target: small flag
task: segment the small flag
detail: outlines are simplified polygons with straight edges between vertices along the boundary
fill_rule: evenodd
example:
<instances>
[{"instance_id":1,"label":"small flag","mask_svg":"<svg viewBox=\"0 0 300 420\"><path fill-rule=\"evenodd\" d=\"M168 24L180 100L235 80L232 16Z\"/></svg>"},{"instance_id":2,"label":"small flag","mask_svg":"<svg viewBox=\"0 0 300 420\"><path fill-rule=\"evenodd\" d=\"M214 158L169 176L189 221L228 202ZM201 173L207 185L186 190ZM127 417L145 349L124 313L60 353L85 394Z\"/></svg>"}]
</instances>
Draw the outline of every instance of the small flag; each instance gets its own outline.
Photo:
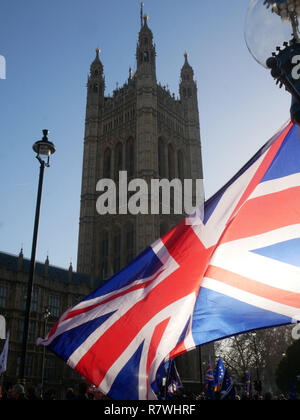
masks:
<instances>
[{"instance_id":1,"label":"small flag","mask_svg":"<svg viewBox=\"0 0 300 420\"><path fill-rule=\"evenodd\" d=\"M223 379L225 374L225 370L221 357L220 357L218 361L217 368L216 366L214 378L215 378L215 392L220 391L222 386Z\"/></svg>"},{"instance_id":2,"label":"small flag","mask_svg":"<svg viewBox=\"0 0 300 420\"><path fill-rule=\"evenodd\" d=\"M173 358L170 362L167 379L167 399L171 397L172 398L178 389L182 388L182 383L178 372L176 367L176 363L174 359Z\"/></svg>"},{"instance_id":3,"label":"small flag","mask_svg":"<svg viewBox=\"0 0 300 420\"><path fill-rule=\"evenodd\" d=\"M215 399L214 392L214 387L215 379L213 374L213 370L211 365L211 361L210 358L209 358L205 374L205 385L204 383L205 388L205 392L207 396L210 400L214 400Z\"/></svg>"},{"instance_id":4,"label":"small flag","mask_svg":"<svg viewBox=\"0 0 300 420\"><path fill-rule=\"evenodd\" d=\"M151 385L152 388L154 392L159 400L165 399L166 395L166 385L169 367L170 361L166 362L168 363L162 363L157 372L155 379Z\"/></svg>"},{"instance_id":5,"label":"small flag","mask_svg":"<svg viewBox=\"0 0 300 420\"><path fill-rule=\"evenodd\" d=\"M7 367L8 348L9 342L9 330L7 333L6 340L4 345L3 350L0 356L0 375L6 371Z\"/></svg>"},{"instance_id":6,"label":"small flag","mask_svg":"<svg viewBox=\"0 0 300 420\"><path fill-rule=\"evenodd\" d=\"M205 383L214 382L214 377L212 368L210 358L209 359L206 370L205 375Z\"/></svg>"},{"instance_id":7,"label":"small flag","mask_svg":"<svg viewBox=\"0 0 300 420\"><path fill-rule=\"evenodd\" d=\"M249 371L246 378L246 392L248 397L251 397L252 391L251 373L250 371Z\"/></svg>"},{"instance_id":8,"label":"small flag","mask_svg":"<svg viewBox=\"0 0 300 420\"><path fill-rule=\"evenodd\" d=\"M233 381L228 372L226 368L225 372L222 385L221 394L221 400L234 400L235 398L235 389Z\"/></svg>"}]
</instances>

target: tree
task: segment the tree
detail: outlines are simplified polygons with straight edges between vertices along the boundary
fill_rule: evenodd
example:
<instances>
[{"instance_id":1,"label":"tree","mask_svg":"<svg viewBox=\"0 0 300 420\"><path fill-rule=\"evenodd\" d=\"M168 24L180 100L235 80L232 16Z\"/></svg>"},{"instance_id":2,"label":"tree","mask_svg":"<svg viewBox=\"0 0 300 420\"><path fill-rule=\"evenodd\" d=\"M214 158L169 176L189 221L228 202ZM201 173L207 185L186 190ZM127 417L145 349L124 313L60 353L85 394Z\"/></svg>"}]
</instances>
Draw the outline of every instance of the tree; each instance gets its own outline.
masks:
<instances>
[{"instance_id":1,"label":"tree","mask_svg":"<svg viewBox=\"0 0 300 420\"><path fill-rule=\"evenodd\" d=\"M300 393L300 383L298 379L300 375L300 356L299 358L300 350L300 340L296 340L293 344L289 346L285 354L278 365L276 372L276 381L277 385L282 392L288 393L290 390L290 382L291 380L297 393Z\"/></svg>"},{"instance_id":2,"label":"tree","mask_svg":"<svg viewBox=\"0 0 300 420\"><path fill-rule=\"evenodd\" d=\"M237 382L244 383L247 374L250 370L254 386L257 392L262 392L261 385L262 383L264 391L276 390L275 371L278 364L287 348L292 343L291 326L280 327L260 330L235 336L229 339L223 340L216 344L216 353L222 357L224 364L230 371L232 376L235 377Z\"/></svg>"}]
</instances>

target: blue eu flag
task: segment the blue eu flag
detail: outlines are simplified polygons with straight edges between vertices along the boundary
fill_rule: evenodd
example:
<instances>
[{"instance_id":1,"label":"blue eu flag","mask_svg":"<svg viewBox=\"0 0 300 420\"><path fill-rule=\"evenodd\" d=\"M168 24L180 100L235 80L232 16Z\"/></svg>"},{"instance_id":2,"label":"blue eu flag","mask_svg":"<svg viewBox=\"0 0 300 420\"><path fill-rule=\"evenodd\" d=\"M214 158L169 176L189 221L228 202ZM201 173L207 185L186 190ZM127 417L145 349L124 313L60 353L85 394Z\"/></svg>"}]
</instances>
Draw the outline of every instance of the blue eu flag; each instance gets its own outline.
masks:
<instances>
[{"instance_id":1,"label":"blue eu flag","mask_svg":"<svg viewBox=\"0 0 300 420\"><path fill-rule=\"evenodd\" d=\"M221 388L223 380L225 374L225 370L221 357L220 357L217 364L215 371L215 391L219 391Z\"/></svg>"},{"instance_id":2,"label":"blue eu flag","mask_svg":"<svg viewBox=\"0 0 300 420\"><path fill-rule=\"evenodd\" d=\"M235 389L234 384L231 377L230 377L228 372L226 369L225 374L223 380L221 391L221 399L228 400L234 400L235 398Z\"/></svg>"}]
</instances>

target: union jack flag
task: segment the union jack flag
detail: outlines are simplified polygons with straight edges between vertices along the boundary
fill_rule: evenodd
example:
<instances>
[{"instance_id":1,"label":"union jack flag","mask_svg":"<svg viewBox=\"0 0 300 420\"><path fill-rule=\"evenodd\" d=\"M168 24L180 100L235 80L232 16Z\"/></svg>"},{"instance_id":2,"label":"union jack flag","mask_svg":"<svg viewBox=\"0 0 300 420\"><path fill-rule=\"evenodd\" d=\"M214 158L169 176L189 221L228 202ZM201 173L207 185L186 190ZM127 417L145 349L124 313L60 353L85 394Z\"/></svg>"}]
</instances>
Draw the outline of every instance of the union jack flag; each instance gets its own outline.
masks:
<instances>
[{"instance_id":1,"label":"union jack flag","mask_svg":"<svg viewBox=\"0 0 300 420\"><path fill-rule=\"evenodd\" d=\"M210 359L209 358L208 363L206 368L205 377L205 383L214 383L215 381L215 380L211 363Z\"/></svg>"},{"instance_id":2,"label":"union jack flag","mask_svg":"<svg viewBox=\"0 0 300 420\"><path fill-rule=\"evenodd\" d=\"M214 390L215 386L215 379L212 366L211 363L210 356L208 362L206 369L204 382L205 386L205 390L206 394L209 399L214 400L215 398Z\"/></svg>"},{"instance_id":3,"label":"union jack flag","mask_svg":"<svg viewBox=\"0 0 300 420\"><path fill-rule=\"evenodd\" d=\"M300 316L300 259L300 146L297 126L287 123L221 190L205 203L204 220L196 215L187 219L148 248L129 265L77 305L64 313L45 339L39 339L37 343L45 345L104 393L114 399L157 399L152 386L155 382L156 374L162 364L173 358L202 344L246 331L291 323Z\"/></svg>"}]
</instances>

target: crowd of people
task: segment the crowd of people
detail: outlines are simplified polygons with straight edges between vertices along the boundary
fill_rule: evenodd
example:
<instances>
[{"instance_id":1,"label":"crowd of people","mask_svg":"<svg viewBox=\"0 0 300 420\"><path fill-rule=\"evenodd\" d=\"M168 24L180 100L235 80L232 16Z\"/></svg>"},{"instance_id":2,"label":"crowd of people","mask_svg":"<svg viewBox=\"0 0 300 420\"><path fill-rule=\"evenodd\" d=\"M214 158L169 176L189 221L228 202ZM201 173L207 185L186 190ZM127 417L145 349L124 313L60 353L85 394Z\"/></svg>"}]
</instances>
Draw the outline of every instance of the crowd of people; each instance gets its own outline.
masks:
<instances>
[{"instance_id":1,"label":"crowd of people","mask_svg":"<svg viewBox=\"0 0 300 420\"><path fill-rule=\"evenodd\" d=\"M56 390L53 388L48 389L43 393L39 392L37 388L33 386L29 386L29 387L25 389L24 385L18 383L13 385L11 384L5 384L2 389L0 396L0 400L43 400L47 401L52 400L84 400L105 399L105 397L90 391L89 386L83 382L79 383L76 389L72 388L68 388L64 396L58 395Z\"/></svg>"},{"instance_id":2,"label":"crowd of people","mask_svg":"<svg viewBox=\"0 0 300 420\"><path fill-rule=\"evenodd\" d=\"M249 395L249 393L245 392L240 394L242 395L236 394L233 399L234 400L254 400L252 401L259 400L289 400L290 398L282 394L273 396L272 393L268 392L262 395L258 394L253 394ZM199 400L206 400L210 399L204 394L206 393L202 393L202 394L197 396L196 399ZM222 400L222 396L220 395L216 395L215 399L218 400Z\"/></svg>"},{"instance_id":3,"label":"crowd of people","mask_svg":"<svg viewBox=\"0 0 300 420\"><path fill-rule=\"evenodd\" d=\"M77 400L107 400L109 398L100 393L92 392L90 388L86 383L82 382L75 388L67 388L64 397L57 395L56 389L47 389L43 394L39 393L37 388L33 386L29 386L26 390L24 386L18 383L14 385L10 384L6 384L2 389L0 396L0 400L70 400L68 401ZM256 394L250 394L246 392L242 392L241 395L236 394L233 399L236 400L289 400L291 398L282 394L273 396L272 394L268 392L263 395ZM193 400L199 401L211 399L203 392L199 394L187 393L186 394L182 388L175 391L173 396L169 395L166 400L170 401ZM216 393L214 400L222 400L222 396L221 393Z\"/></svg>"}]
</instances>

